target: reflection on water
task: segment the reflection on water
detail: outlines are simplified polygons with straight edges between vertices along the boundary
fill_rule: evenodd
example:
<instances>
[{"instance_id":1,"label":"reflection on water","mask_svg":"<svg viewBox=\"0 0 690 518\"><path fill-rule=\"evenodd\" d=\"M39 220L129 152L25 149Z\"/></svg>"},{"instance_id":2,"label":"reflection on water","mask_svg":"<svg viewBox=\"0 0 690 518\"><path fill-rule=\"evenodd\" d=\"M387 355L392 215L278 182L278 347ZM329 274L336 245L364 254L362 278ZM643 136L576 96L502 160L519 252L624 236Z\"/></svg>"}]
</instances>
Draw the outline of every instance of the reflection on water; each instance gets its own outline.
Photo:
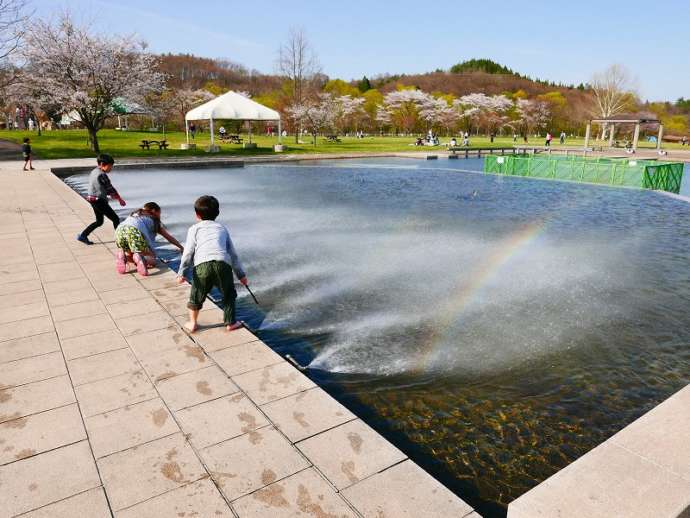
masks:
<instances>
[{"instance_id":1,"label":"reflection on water","mask_svg":"<svg viewBox=\"0 0 690 518\"><path fill-rule=\"evenodd\" d=\"M501 516L507 503L587 451L690 380L690 280L690 204L652 192L464 173L459 169L481 169L478 160L426 162L388 159L251 166L227 170L126 172L113 175L113 182L132 205L154 200L162 205L166 224L179 239L193 221L192 202L198 195L210 193L221 199L221 219L228 224L262 306L260 313L244 297L240 312L270 345L311 365L311 375L486 516ZM74 177L68 181L78 186L84 177Z\"/></svg>"}]
</instances>

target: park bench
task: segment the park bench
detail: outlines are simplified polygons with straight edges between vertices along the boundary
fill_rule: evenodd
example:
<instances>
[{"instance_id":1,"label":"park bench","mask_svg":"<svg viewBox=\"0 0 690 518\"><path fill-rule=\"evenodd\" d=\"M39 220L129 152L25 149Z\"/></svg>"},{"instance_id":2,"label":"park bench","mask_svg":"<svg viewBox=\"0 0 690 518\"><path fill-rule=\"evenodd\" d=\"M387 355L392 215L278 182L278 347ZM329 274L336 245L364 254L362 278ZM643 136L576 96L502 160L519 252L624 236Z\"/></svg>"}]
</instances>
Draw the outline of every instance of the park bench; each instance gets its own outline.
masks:
<instances>
[{"instance_id":1,"label":"park bench","mask_svg":"<svg viewBox=\"0 0 690 518\"><path fill-rule=\"evenodd\" d=\"M238 135L234 134L229 134L225 133L227 134L220 134L219 136L220 140L224 142L228 142L234 144L241 144L243 143L243 139Z\"/></svg>"},{"instance_id":2,"label":"park bench","mask_svg":"<svg viewBox=\"0 0 690 518\"><path fill-rule=\"evenodd\" d=\"M151 149L151 146L157 146L159 150L164 149L168 149L169 145L166 140L159 140L161 141L153 140L142 140L140 146L142 150L146 149L147 150Z\"/></svg>"},{"instance_id":3,"label":"park bench","mask_svg":"<svg viewBox=\"0 0 690 518\"><path fill-rule=\"evenodd\" d=\"M342 142L341 141L341 139L337 136L339 135L328 135L325 137L327 142L338 143Z\"/></svg>"}]
</instances>

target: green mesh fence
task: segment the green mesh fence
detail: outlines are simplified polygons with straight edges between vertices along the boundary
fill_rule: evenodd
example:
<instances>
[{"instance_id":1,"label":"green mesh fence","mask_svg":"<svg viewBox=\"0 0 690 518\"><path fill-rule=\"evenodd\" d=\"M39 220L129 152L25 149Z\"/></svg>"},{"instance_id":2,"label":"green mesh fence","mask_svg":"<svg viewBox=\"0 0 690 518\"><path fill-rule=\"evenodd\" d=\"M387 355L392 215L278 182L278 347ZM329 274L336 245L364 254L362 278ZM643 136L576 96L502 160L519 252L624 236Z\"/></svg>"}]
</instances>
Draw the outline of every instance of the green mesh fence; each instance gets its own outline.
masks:
<instances>
[{"instance_id":1,"label":"green mesh fence","mask_svg":"<svg viewBox=\"0 0 690 518\"><path fill-rule=\"evenodd\" d=\"M575 156L551 155L535 155L509 155L503 156L489 155L485 157L484 172L498 174L601 184L662 190L675 193L679 193L683 172L683 164L645 159L613 158L587 158Z\"/></svg>"}]
</instances>

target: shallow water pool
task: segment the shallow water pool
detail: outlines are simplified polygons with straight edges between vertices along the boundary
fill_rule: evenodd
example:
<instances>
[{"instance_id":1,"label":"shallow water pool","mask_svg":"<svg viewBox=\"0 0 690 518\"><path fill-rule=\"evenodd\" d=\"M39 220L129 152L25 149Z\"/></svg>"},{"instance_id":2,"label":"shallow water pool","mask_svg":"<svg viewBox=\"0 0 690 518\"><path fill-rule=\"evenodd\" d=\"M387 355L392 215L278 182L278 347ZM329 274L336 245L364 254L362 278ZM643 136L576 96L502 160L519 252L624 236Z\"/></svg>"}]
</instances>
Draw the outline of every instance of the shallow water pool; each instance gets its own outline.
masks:
<instances>
[{"instance_id":1,"label":"shallow water pool","mask_svg":"<svg viewBox=\"0 0 690 518\"><path fill-rule=\"evenodd\" d=\"M655 192L479 174L481 160L368 159L246 166L242 169L142 171L115 172L111 180L132 207L156 200L163 208L163 221L180 240L194 221L192 202L200 194L214 194L221 202L221 220L228 225L262 307L258 310L241 291L240 313L269 345L310 365L312 377L485 516L504 516L507 503L589 450L690 381L690 204ZM66 180L78 190L84 187L84 174Z\"/></svg>"}]
</instances>

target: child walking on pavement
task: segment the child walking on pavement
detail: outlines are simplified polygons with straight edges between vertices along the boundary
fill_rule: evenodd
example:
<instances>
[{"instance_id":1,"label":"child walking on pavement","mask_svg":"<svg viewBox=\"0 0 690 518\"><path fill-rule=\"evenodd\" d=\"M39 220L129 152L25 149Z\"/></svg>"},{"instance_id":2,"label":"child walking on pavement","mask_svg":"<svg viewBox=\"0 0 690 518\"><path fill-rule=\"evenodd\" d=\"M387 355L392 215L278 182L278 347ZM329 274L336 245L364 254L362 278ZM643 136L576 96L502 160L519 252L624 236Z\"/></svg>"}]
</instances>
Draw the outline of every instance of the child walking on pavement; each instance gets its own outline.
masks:
<instances>
[{"instance_id":1,"label":"child walking on pavement","mask_svg":"<svg viewBox=\"0 0 690 518\"><path fill-rule=\"evenodd\" d=\"M32 163L32 149L30 143L30 139L27 137L23 139L22 152L24 160L24 165L23 170L27 172L27 165L30 170L34 170Z\"/></svg>"},{"instance_id":2,"label":"child walking on pavement","mask_svg":"<svg viewBox=\"0 0 690 518\"><path fill-rule=\"evenodd\" d=\"M97 167L90 174L88 182L88 190L86 199L90 202L97 220L88 226L77 236L77 240L85 244L90 245L94 243L87 238L91 232L102 225L104 220L104 216L111 220L116 229L121 221L108 202L108 197L117 200L121 206L125 206L126 202L121 197L111 183L107 175L111 172L114 164L114 158L107 154L100 154L97 159Z\"/></svg>"},{"instance_id":3,"label":"child walking on pavement","mask_svg":"<svg viewBox=\"0 0 690 518\"><path fill-rule=\"evenodd\" d=\"M118 249L116 260L116 271L121 274L127 273L127 262L130 261L134 263L140 275L148 276L148 267L156 265L155 244L156 234L160 234L169 242L175 246L182 252L184 247L167 231L160 220L161 214L161 208L156 202L148 202L141 208L135 211L118 226L115 231L115 242Z\"/></svg>"},{"instance_id":4,"label":"child walking on pavement","mask_svg":"<svg viewBox=\"0 0 690 518\"><path fill-rule=\"evenodd\" d=\"M227 331L232 331L242 327L242 323L237 321L235 315L235 300L237 296L233 281L233 270L242 285L248 286L248 280L243 269L227 228L215 220L219 214L219 202L214 196L202 196L196 200L194 207L198 223L189 228L177 279L179 284L183 284L185 272L193 262L192 285L188 306L189 312L189 321L185 326L191 333L197 330L197 318L206 297L214 286L219 288L223 297L224 321Z\"/></svg>"}]
</instances>

